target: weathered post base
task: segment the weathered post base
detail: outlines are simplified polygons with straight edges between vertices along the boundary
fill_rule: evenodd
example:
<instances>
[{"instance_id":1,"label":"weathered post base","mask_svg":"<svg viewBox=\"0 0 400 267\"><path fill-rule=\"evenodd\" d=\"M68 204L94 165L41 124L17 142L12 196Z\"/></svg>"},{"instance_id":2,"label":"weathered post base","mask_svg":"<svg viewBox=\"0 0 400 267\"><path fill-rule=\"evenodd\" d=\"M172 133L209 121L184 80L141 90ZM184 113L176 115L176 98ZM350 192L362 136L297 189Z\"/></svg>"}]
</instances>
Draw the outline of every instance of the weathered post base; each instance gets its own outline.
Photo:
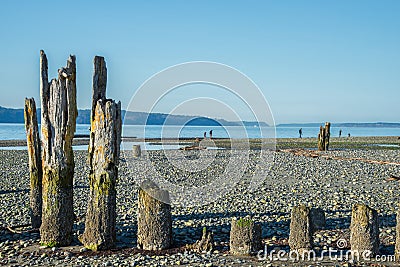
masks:
<instances>
[{"instance_id":1,"label":"weathered post base","mask_svg":"<svg viewBox=\"0 0 400 267\"><path fill-rule=\"evenodd\" d=\"M169 203L169 192L162 190L153 182L149 181L145 181L139 190L138 199L138 216L137 220L138 227L137 240L138 248L146 250L161 250L170 248L172 244L172 230L171 207Z\"/></svg>"},{"instance_id":2,"label":"weathered post base","mask_svg":"<svg viewBox=\"0 0 400 267\"><path fill-rule=\"evenodd\" d=\"M350 238L351 251L354 253L359 253L361 256L365 251L370 252L370 256L375 256L379 251L379 230L378 215L377 211L363 204L355 204L352 209L352 214L350 230L351 231Z\"/></svg>"},{"instance_id":3,"label":"weathered post base","mask_svg":"<svg viewBox=\"0 0 400 267\"><path fill-rule=\"evenodd\" d=\"M211 231L207 231L206 227L204 227L203 230L201 239L196 242L196 243L189 245L185 246L189 249L199 253L203 252L207 252L215 250L214 249L214 243L213 234Z\"/></svg>"},{"instance_id":4,"label":"weathered post base","mask_svg":"<svg viewBox=\"0 0 400 267\"><path fill-rule=\"evenodd\" d=\"M133 149L132 154L133 152L133 157L138 158L141 156L141 146L139 145L133 145Z\"/></svg>"},{"instance_id":5,"label":"weathered post base","mask_svg":"<svg viewBox=\"0 0 400 267\"><path fill-rule=\"evenodd\" d=\"M261 227L259 224L255 224L250 218L241 218L237 221L235 217L231 222L230 241L230 253L237 255L250 255L258 252L262 248L261 235Z\"/></svg>"},{"instance_id":6,"label":"weathered post base","mask_svg":"<svg viewBox=\"0 0 400 267\"><path fill-rule=\"evenodd\" d=\"M398 208L396 216L396 235L395 252L395 258L396 262L400 262L400 202L398 205Z\"/></svg>"},{"instance_id":7,"label":"weathered post base","mask_svg":"<svg viewBox=\"0 0 400 267\"><path fill-rule=\"evenodd\" d=\"M74 166L70 166L63 171L59 172L45 168L43 171L43 184L47 186L43 186L43 199L42 222L40 229L41 244L48 247L61 246L66 246L70 244L72 240L72 230L74 218L73 209L73 189L72 178L74 171ZM61 181L66 184L57 184Z\"/></svg>"},{"instance_id":8,"label":"weathered post base","mask_svg":"<svg viewBox=\"0 0 400 267\"><path fill-rule=\"evenodd\" d=\"M313 243L312 236L314 231L313 226L311 219L311 209L303 205L299 205L301 206L294 207L292 211L291 218L289 239L289 243L290 249L302 253L303 251L307 251L312 249L312 241Z\"/></svg>"}]
</instances>

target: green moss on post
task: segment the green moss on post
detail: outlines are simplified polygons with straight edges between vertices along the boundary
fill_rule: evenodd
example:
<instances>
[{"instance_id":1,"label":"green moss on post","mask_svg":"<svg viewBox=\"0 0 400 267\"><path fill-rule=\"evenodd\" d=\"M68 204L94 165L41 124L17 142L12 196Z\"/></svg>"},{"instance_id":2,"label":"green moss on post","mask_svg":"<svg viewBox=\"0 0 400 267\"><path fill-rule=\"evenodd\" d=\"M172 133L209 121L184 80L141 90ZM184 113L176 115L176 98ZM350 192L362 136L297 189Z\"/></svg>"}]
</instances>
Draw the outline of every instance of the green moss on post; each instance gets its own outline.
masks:
<instances>
[{"instance_id":1,"label":"green moss on post","mask_svg":"<svg viewBox=\"0 0 400 267\"><path fill-rule=\"evenodd\" d=\"M116 238L116 232L115 228L116 220L116 184L118 173L118 167L121 137L121 106L120 104L106 98L105 92L106 88L107 72L106 65L103 57L96 56L94 60L93 91L93 102L91 122L91 131L89 149L89 157L90 171L89 178L90 192L86 217L85 227L85 231L79 238L85 247L94 251L112 248L115 246Z\"/></svg>"},{"instance_id":2,"label":"green moss on post","mask_svg":"<svg viewBox=\"0 0 400 267\"><path fill-rule=\"evenodd\" d=\"M247 219L245 218L240 218L240 219L236 221L237 226L242 227L248 227L252 224L252 220L248 218Z\"/></svg>"},{"instance_id":3,"label":"green moss on post","mask_svg":"<svg viewBox=\"0 0 400 267\"><path fill-rule=\"evenodd\" d=\"M30 210L31 222L32 228L36 229L40 227L41 223L42 209L42 173L41 152L37 118L35 101L32 97L31 99L25 98L24 115L25 125L27 140L28 152L29 160L30 182Z\"/></svg>"},{"instance_id":4,"label":"green moss on post","mask_svg":"<svg viewBox=\"0 0 400 267\"><path fill-rule=\"evenodd\" d=\"M231 223L230 240L230 253L237 255L248 255L256 253L260 250L262 246L261 237L261 227L259 224L255 224L252 219L248 218L241 218L237 220L234 218Z\"/></svg>"}]
</instances>

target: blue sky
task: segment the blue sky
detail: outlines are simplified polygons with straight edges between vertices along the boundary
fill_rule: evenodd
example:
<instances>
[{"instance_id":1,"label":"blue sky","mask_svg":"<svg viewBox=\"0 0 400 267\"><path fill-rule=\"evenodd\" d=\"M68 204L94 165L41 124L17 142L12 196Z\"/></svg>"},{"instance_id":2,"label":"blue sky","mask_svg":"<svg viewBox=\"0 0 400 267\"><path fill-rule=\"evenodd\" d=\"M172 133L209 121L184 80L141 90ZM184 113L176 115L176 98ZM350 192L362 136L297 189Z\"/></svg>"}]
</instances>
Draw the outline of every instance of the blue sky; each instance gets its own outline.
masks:
<instances>
[{"instance_id":1,"label":"blue sky","mask_svg":"<svg viewBox=\"0 0 400 267\"><path fill-rule=\"evenodd\" d=\"M0 74L1 106L12 107L22 107L25 96L32 96L39 101L39 50L44 48L49 60L49 77L56 77L57 69L64 65L69 54L75 54L77 58L78 108L90 108L91 100L92 60L95 55L101 55L106 58L108 70L108 96L121 101L126 108L134 92L149 77L167 67L189 61L214 61L229 65L244 73L258 85L269 103L276 123L329 121L336 122L371 122L378 121L399 122L400 106L400 0L369 1L164 1L91 1L12 1L4 0L0 12L1 55ZM230 99L224 92L216 91L210 86L189 90L170 99L181 99L198 97L199 90L202 97L213 95L222 99ZM176 101L162 101L157 111L170 111ZM211 107L206 115L231 118L221 110ZM205 110L200 105L180 112L202 115Z\"/></svg>"}]
</instances>

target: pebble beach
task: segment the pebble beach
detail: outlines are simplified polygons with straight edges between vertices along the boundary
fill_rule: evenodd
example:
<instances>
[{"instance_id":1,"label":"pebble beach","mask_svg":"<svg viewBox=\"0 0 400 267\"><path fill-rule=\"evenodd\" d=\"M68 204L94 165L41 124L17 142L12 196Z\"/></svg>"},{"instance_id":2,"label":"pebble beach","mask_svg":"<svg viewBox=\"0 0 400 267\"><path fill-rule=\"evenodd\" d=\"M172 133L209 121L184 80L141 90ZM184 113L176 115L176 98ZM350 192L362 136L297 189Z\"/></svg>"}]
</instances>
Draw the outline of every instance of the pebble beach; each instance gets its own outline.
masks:
<instances>
[{"instance_id":1,"label":"pebble beach","mask_svg":"<svg viewBox=\"0 0 400 267\"><path fill-rule=\"evenodd\" d=\"M263 244L269 249L289 251L288 241L291 209L300 204L323 209L326 215L326 227L314 234L314 250L318 252L331 247L336 249L338 240L348 243L341 248L349 249L349 231L352 204L361 203L366 204L378 211L381 243L380 251L381 255L392 255L394 251L397 204L400 195L399 182L387 180L391 175L400 176L400 150L366 146L362 148L342 148L334 147L332 151L320 152L320 157L307 157L281 150L271 151L272 161L265 165L259 161L259 150L250 150L241 178L223 195L202 205L190 202L186 205L176 205L181 199L174 199L172 210L174 247L166 251L149 252L136 249L136 230L137 195L140 179L155 170L170 183L188 187L200 187L209 183L222 174L229 164L232 151L223 149L203 152L161 151L144 151L141 158L133 158L130 150L121 153L117 191L117 248L110 251L91 252L84 248L76 237L83 233L89 189L87 151L75 151L74 202L74 211L77 218L74 225L74 240L70 247L54 248L41 247L39 233L29 228L29 177L27 151L0 150L0 266L33 266L37 265L60 266L269 266L370 266L377 262L354 262L326 259L316 261L282 262L269 259L260 259L256 256L238 257L229 254L229 231L232 218L248 216L261 225ZM200 238L203 226L214 233L215 252L197 253L185 249L185 245L194 243ZM170 163L171 158L179 160L182 156L186 162L211 161L207 168L192 172L182 170ZM301 147L302 142L313 142L313 140L285 140L285 147ZM262 181L254 188L249 185L254 175L263 174ZM374 138L360 138L353 142L374 143ZM385 143L394 144L398 138L381 138ZM386 261L377 266L396 266L394 262ZM371 163L360 159L383 161L387 163Z\"/></svg>"}]
</instances>

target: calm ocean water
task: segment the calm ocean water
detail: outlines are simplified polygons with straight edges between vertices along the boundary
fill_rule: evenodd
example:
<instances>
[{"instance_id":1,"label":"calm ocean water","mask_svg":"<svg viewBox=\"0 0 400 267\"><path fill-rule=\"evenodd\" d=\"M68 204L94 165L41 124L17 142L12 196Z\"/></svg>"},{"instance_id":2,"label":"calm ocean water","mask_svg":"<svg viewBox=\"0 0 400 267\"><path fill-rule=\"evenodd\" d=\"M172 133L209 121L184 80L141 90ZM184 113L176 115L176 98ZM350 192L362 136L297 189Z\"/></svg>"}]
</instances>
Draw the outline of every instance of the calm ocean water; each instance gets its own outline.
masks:
<instances>
[{"instance_id":1,"label":"calm ocean water","mask_svg":"<svg viewBox=\"0 0 400 267\"><path fill-rule=\"evenodd\" d=\"M177 126L145 126L127 125L123 127L123 136L129 137L148 138L175 138L179 137L184 138L203 137L203 133L207 131L207 138L209 135L209 131L213 129L213 137L251 138L270 137L274 137L274 128L265 127L261 128L255 127L248 127L244 128L235 126L233 127L195 126L187 126L183 127ZM342 136L347 136L348 132L353 136L400 136L400 128L383 128L361 127L331 127L331 136L336 137L339 135L339 130L342 129ZM26 139L24 124L0 124L0 140ZM300 127L276 127L276 138L283 138L298 137L298 131ZM303 133L303 137L317 137L319 131L319 127L302 127ZM76 134L89 134L89 125L78 124Z\"/></svg>"}]
</instances>

